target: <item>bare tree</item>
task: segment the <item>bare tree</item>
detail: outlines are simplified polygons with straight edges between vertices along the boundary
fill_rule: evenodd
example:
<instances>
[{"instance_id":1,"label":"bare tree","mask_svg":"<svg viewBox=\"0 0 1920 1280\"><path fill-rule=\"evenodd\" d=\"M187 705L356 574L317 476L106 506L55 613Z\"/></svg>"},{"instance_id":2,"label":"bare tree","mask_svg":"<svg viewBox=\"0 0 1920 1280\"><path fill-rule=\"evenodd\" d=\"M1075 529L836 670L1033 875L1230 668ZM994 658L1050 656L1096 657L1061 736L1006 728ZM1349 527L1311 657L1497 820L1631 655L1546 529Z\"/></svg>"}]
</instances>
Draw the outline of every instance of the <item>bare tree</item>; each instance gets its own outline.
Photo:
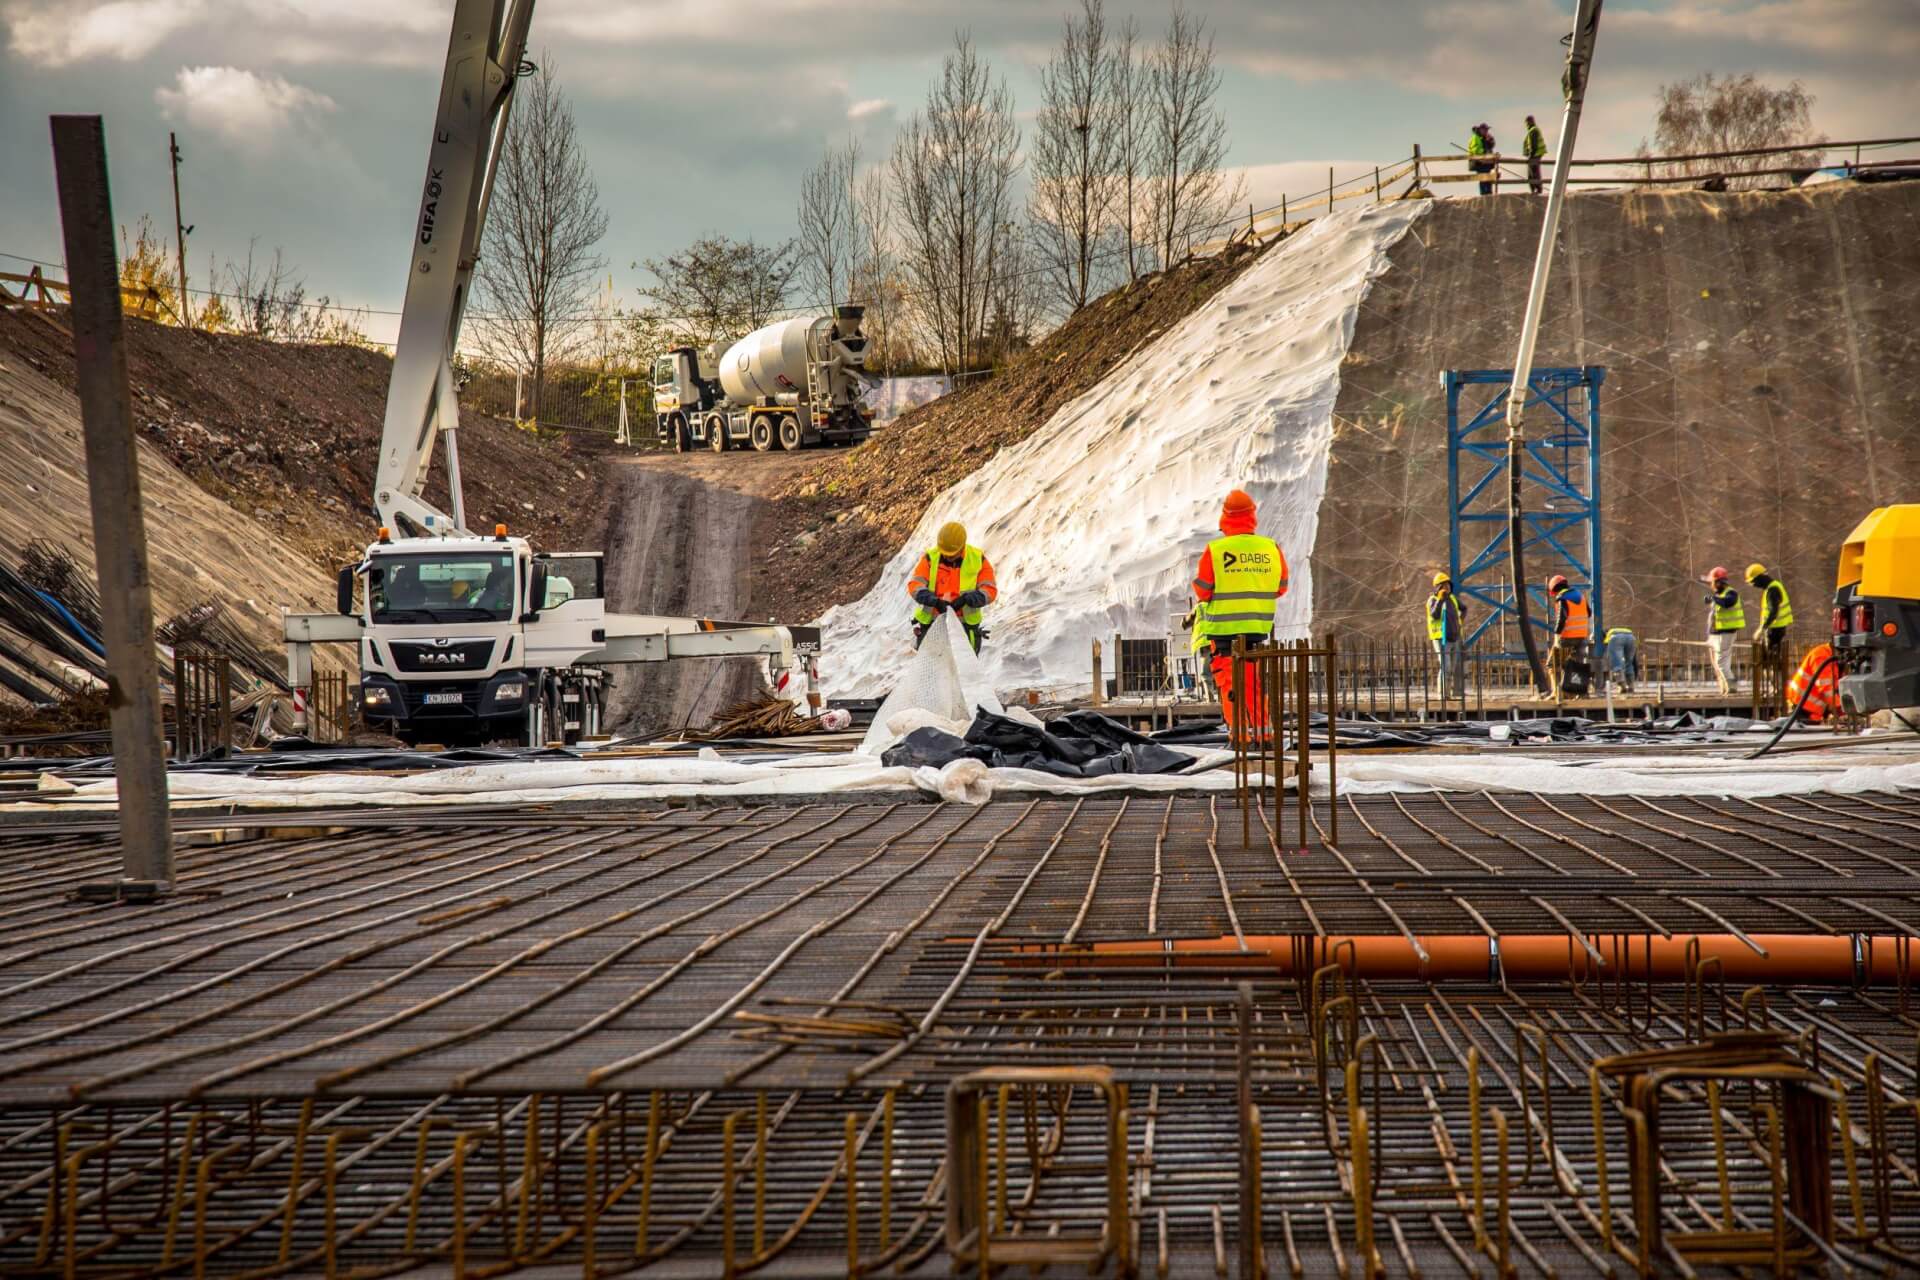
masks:
<instances>
[{"instance_id":1,"label":"bare tree","mask_svg":"<svg viewBox=\"0 0 1920 1280\"><path fill-rule=\"evenodd\" d=\"M857 139L841 145L829 146L818 165L803 177L797 215L797 240L799 273L810 300L827 308L847 299L860 246L859 214L855 206L859 150Z\"/></svg>"},{"instance_id":2,"label":"bare tree","mask_svg":"<svg viewBox=\"0 0 1920 1280\"><path fill-rule=\"evenodd\" d=\"M1815 131L1810 120L1814 98L1798 80L1777 88L1760 81L1752 72L1721 78L1709 72L1675 84L1663 84L1658 91L1654 138L1650 148L1643 140L1640 155L1698 155L1781 146L1806 147L1804 151L1719 159L1684 160L1649 166L1663 176L1724 176L1730 189L1762 185L1767 179L1751 176L1755 170L1816 168L1826 136Z\"/></svg>"},{"instance_id":3,"label":"bare tree","mask_svg":"<svg viewBox=\"0 0 1920 1280\"><path fill-rule=\"evenodd\" d=\"M1002 224L993 259L994 271L988 286L988 315L982 338L982 352L985 361L997 367L1029 347L1035 330L1048 308L1052 271L1044 256L1050 251L1034 243L1037 238L1013 222Z\"/></svg>"},{"instance_id":4,"label":"bare tree","mask_svg":"<svg viewBox=\"0 0 1920 1280\"><path fill-rule=\"evenodd\" d=\"M1029 154L1031 171L1028 211L1033 231L1032 255L1051 286L1055 301L1068 313L1081 309L1097 294L1117 178L1115 113L1113 100L1114 62L1101 0L1082 0L1081 15L1065 19L1062 42L1051 61L1040 70L1043 104L1037 116Z\"/></svg>"},{"instance_id":5,"label":"bare tree","mask_svg":"<svg viewBox=\"0 0 1920 1280\"><path fill-rule=\"evenodd\" d=\"M652 304L639 312L642 330L672 345L699 345L730 340L767 323L786 306L797 267L797 251L793 240L770 246L712 234L663 259L648 259L638 264L653 276L653 283L641 285L638 292Z\"/></svg>"},{"instance_id":6,"label":"bare tree","mask_svg":"<svg viewBox=\"0 0 1920 1280\"><path fill-rule=\"evenodd\" d=\"M1222 76L1215 65L1214 44L1204 22L1175 0L1163 43L1152 54L1148 67L1151 101L1148 209L1154 241L1162 266L1171 266L1224 221L1242 200L1242 185L1229 182L1222 168L1227 146L1225 118L1215 103Z\"/></svg>"},{"instance_id":7,"label":"bare tree","mask_svg":"<svg viewBox=\"0 0 1920 1280\"><path fill-rule=\"evenodd\" d=\"M1148 96L1150 87L1148 66L1138 47L1138 24L1132 15L1125 18L1113 43L1109 69L1111 101L1114 115L1115 179L1110 196L1113 220L1123 244L1128 281L1137 280L1141 273L1142 208L1148 168L1149 136Z\"/></svg>"},{"instance_id":8,"label":"bare tree","mask_svg":"<svg viewBox=\"0 0 1920 1280\"><path fill-rule=\"evenodd\" d=\"M299 315L305 304L305 285L302 277L286 260L282 249L276 246L270 259L256 261L257 237L250 240L244 263L228 262L224 272L232 299L235 331L257 337L289 337L298 323Z\"/></svg>"},{"instance_id":9,"label":"bare tree","mask_svg":"<svg viewBox=\"0 0 1920 1280\"><path fill-rule=\"evenodd\" d=\"M897 139L890 163L900 230L902 264L921 311L921 319L948 372L963 372L975 367L990 300L988 287L1002 224L1011 222L1011 189L1018 162L1019 132L1013 118L1012 99L1003 79L996 79L965 33L959 33L929 94L924 112L914 114Z\"/></svg>"},{"instance_id":10,"label":"bare tree","mask_svg":"<svg viewBox=\"0 0 1920 1280\"><path fill-rule=\"evenodd\" d=\"M549 366L565 359L584 337L584 330L565 320L586 307L605 262L594 251L609 223L578 135L571 106L560 87L552 55L543 53L537 73L518 89L512 118L502 143L482 252L476 270L477 296L486 310L479 327L482 344L496 357L530 371L536 418L542 403Z\"/></svg>"},{"instance_id":11,"label":"bare tree","mask_svg":"<svg viewBox=\"0 0 1920 1280\"><path fill-rule=\"evenodd\" d=\"M868 368L880 374L891 370L900 355L900 335L897 321L904 308L891 234L892 208L887 172L876 167L856 177L853 209L856 232L848 298L867 307L863 326L869 342Z\"/></svg>"}]
</instances>

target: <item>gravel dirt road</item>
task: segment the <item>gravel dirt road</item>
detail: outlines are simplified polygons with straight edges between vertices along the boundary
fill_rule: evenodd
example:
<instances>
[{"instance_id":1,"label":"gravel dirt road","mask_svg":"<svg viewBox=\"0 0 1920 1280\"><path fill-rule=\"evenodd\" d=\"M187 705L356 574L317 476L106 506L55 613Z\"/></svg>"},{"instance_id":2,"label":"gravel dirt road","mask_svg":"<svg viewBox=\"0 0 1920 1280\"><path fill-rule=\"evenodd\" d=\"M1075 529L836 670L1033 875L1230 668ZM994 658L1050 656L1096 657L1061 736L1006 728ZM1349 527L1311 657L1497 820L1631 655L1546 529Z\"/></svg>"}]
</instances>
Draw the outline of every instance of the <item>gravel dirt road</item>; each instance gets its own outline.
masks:
<instances>
[{"instance_id":1,"label":"gravel dirt road","mask_svg":"<svg viewBox=\"0 0 1920 1280\"><path fill-rule=\"evenodd\" d=\"M732 619L755 619L753 567L772 510L768 498L809 462L807 453L636 454L606 460L610 492L606 538L606 592L609 611ZM616 668L608 713L608 725L616 732L661 733L704 724L730 703L755 696L762 686L757 660L728 659L675 662ZM792 624L807 618L782 618Z\"/></svg>"}]
</instances>

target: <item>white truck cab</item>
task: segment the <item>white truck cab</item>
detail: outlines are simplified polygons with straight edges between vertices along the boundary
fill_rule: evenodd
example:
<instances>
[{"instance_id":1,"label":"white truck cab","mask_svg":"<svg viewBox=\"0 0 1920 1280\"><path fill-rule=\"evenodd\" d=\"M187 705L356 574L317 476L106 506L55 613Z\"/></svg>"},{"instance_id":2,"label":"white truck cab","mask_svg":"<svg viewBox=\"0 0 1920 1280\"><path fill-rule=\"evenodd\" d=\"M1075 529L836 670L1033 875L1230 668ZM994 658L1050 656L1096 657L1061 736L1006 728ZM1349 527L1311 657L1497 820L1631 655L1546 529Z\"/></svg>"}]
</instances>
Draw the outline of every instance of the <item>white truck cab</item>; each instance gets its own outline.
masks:
<instances>
[{"instance_id":1,"label":"white truck cab","mask_svg":"<svg viewBox=\"0 0 1920 1280\"><path fill-rule=\"evenodd\" d=\"M499 532L493 537L384 538L370 546L364 561L341 572L340 612L359 621L362 707L369 724L417 741L570 740L597 732L605 695L605 679L578 667L581 659L605 645L605 616L600 553L535 554L526 540Z\"/></svg>"}]
</instances>

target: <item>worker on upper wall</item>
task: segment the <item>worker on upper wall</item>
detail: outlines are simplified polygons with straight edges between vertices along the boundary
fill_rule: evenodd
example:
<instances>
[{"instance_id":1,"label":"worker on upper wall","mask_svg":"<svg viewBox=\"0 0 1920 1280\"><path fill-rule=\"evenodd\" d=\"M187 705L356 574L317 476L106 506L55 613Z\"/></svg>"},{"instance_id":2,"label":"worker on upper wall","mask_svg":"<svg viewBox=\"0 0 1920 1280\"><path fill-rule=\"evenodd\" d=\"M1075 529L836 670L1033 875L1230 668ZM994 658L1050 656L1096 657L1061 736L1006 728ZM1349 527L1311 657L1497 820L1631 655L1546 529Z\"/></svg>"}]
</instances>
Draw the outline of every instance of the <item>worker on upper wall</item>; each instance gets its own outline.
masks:
<instances>
[{"instance_id":1,"label":"worker on upper wall","mask_svg":"<svg viewBox=\"0 0 1920 1280\"><path fill-rule=\"evenodd\" d=\"M1236 638L1252 648L1271 638L1279 598L1287 593L1289 582L1287 562L1278 543L1257 533L1257 511L1253 498L1243 490L1235 489L1224 500L1219 522L1220 537L1212 540L1201 554L1192 587L1198 603L1194 625L1196 639L1204 638L1211 655L1210 666L1221 699L1223 719L1231 731L1234 724L1237 677L1231 655ZM1252 739L1270 740L1271 732L1265 699L1258 682L1249 678L1239 682L1246 685L1242 717Z\"/></svg>"},{"instance_id":2,"label":"worker on upper wall","mask_svg":"<svg viewBox=\"0 0 1920 1280\"><path fill-rule=\"evenodd\" d=\"M1735 692L1734 643L1745 628L1744 607L1739 594L1729 581L1729 570L1723 566L1715 566L1704 580L1709 588L1704 600L1708 606L1708 643L1719 694L1726 696Z\"/></svg>"},{"instance_id":3,"label":"worker on upper wall","mask_svg":"<svg viewBox=\"0 0 1920 1280\"><path fill-rule=\"evenodd\" d=\"M1469 166L1471 173L1490 174L1497 168L1497 154L1495 150L1495 140L1488 123L1482 122L1473 127L1468 146ZM1479 195L1493 194L1494 184L1491 178L1483 178L1479 184Z\"/></svg>"},{"instance_id":4,"label":"worker on upper wall","mask_svg":"<svg viewBox=\"0 0 1920 1280\"><path fill-rule=\"evenodd\" d=\"M951 608L958 610L971 648L978 653L983 637L983 610L998 597L993 567L979 547L969 544L963 524L950 520L939 529L935 546L923 554L907 584L907 592L916 605L912 615L914 642L916 650L937 618Z\"/></svg>"},{"instance_id":5,"label":"worker on upper wall","mask_svg":"<svg viewBox=\"0 0 1920 1280\"><path fill-rule=\"evenodd\" d=\"M1529 114L1525 118L1526 127L1523 144L1523 153L1526 160L1529 192L1540 195L1544 189L1542 166L1547 150L1543 133L1537 124L1533 115Z\"/></svg>"},{"instance_id":6,"label":"worker on upper wall","mask_svg":"<svg viewBox=\"0 0 1920 1280\"><path fill-rule=\"evenodd\" d=\"M1464 699L1464 605L1453 592L1450 575L1440 571L1432 578L1433 590L1426 603L1427 633L1436 654L1439 670L1439 696L1443 702L1452 696Z\"/></svg>"},{"instance_id":7,"label":"worker on upper wall","mask_svg":"<svg viewBox=\"0 0 1920 1280\"><path fill-rule=\"evenodd\" d=\"M1791 602L1785 585L1768 573L1764 565L1756 562L1748 566L1745 574L1747 582L1761 591L1760 618L1754 633L1757 663L1763 660L1776 664L1784 662L1786 633L1793 621Z\"/></svg>"},{"instance_id":8,"label":"worker on upper wall","mask_svg":"<svg viewBox=\"0 0 1920 1280\"><path fill-rule=\"evenodd\" d=\"M1585 661L1592 626L1591 606L1582 592L1572 586L1564 575L1556 574L1548 580L1548 592L1553 603L1552 644L1549 656L1549 666L1552 689L1556 698L1562 697L1568 663Z\"/></svg>"}]
</instances>

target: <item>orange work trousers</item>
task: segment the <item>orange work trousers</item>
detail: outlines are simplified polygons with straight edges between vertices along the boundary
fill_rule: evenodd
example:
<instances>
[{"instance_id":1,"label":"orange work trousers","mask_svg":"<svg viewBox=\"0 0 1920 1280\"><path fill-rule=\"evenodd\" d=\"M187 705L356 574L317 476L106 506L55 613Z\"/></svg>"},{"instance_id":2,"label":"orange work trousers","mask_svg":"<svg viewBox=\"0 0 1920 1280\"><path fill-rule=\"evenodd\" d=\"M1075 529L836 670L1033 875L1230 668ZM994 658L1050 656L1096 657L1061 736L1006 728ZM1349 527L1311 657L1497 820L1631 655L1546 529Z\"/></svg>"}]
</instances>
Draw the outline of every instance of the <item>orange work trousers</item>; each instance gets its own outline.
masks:
<instances>
[{"instance_id":1,"label":"orange work trousers","mask_svg":"<svg viewBox=\"0 0 1920 1280\"><path fill-rule=\"evenodd\" d=\"M1246 731L1256 743L1270 742L1272 733L1267 700L1253 663L1242 663L1242 672L1246 683L1244 716ZM1220 697L1224 722L1231 735L1235 727L1235 703L1238 696L1233 658L1227 654L1217 654L1211 658L1210 668Z\"/></svg>"}]
</instances>

